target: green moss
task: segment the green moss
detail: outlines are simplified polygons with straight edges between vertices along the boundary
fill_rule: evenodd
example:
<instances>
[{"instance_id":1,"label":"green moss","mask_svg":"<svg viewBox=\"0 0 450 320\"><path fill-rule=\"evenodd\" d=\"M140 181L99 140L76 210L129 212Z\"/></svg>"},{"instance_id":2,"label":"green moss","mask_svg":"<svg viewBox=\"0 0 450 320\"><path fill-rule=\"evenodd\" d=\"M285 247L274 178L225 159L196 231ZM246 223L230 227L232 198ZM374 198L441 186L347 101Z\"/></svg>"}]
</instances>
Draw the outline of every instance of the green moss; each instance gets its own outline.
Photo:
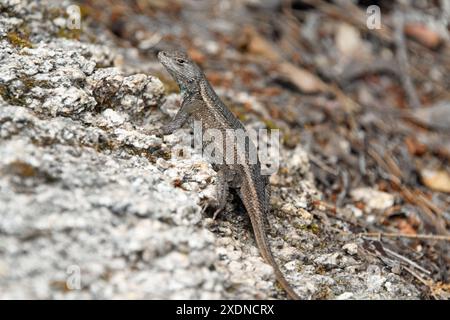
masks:
<instances>
[{"instance_id":1,"label":"green moss","mask_svg":"<svg viewBox=\"0 0 450 320\"><path fill-rule=\"evenodd\" d=\"M277 125L276 126L275 122L270 119L264 119L263 121L265 125L268 130L269 131L277 129L279 129Z\"/></svg>"},{"instance_id":2,"label":"green moss","mask_svg":"<svg viewBox=\"0 0 450 320\"><path fill-rule=\"evenodd\" d=\"M16 160L8 164L6 169L8 174L16 175L24 179L32 178L36 178L40 179L45 182L52 183L58 180L47 172L38 167L33 166L26 162L20 160Z\"/></svg>"},{"instance_id":3,"label":"green moss","mask_svg":"<svg viewBox=\"0 0 450 320\"><path fill-rule=\"evenodd\" d=\"M282 145L288 148L295 148L300 142L300 135L298 134L292 134L292 132L287 131L282 134Z\"/></svg>"},{"instance_id":4,"label":"green moss","mask_svg":"<svg viewBox=\"0 0 450 320\"><path fill-rule=\"evenodd\" d=\"M317 224L313 223L309 225L300 224L296 224L295 227L301 230L307 231L311 232L316 235L319 234L320 230L319 226Z\"/></svg>"},{"instance_id":5,"label":"green moss","mask_svg":"<svg viewBox=\"0 0 450 320\"><path fill-rule=\"evenodd\" d=\"M94 11L90 7L86 5L78 4L79 8L80 8L80 12L81 18L82 20L94 15Z\"/></svg>"},{"instance_id":6,"label":"green moss","mask_svg":"<svg viewBox=\"0 0 450 320\"><path fill-rule=\"evenodd\" d=\"M19 160L11 162L8 166L8 171L13 174L16 175L26 178L33 177L37 175L37 171L34 167L27 163Z\"/></svg>"},{"instance_id":7,"label":"green moss","mask_svg":"<svg viewBox=\"0 0 450 320\"><path fill-rule=\"evenodd\" d=\"M14 46L16 47L23 48L27 47L30 48L32 47L32 44L29 40L29 36L27 32L13 32L15 31L7 33L7 37L8 41Z\"/></svg>"},{"instance_id":8,"label":"green moss","mask_svg":"<svg viewBox=\"0 0 450 320\"><path fill-rule=\"evenodd\" d=\"M98 69L107 68L112 66L109 64L105 64L98 62L96 62L96 64L95 68Z\"/></svg>"},{"instance_id":9,"label":"green moss","mask_svg":"<svg viewBox=\"0 0 450 320\"><path fill-rule=\"evenodd\" d=\"M20 78L20 79L22 83L23 83L27 93L29 91L33 88L36 87L47 88L45 89L53 88L53 87L49 81L43 80L35 80L34 78L28 77L24 77Z\"/></svg>"},{"instance_id":10,"label":"green moss","mask_svg":"<svg viewBox=\"0 0 450 320\"><path fill-rule=\"evenodd\" d=\"M4 84L0 84L0 95L3 99L3 100L12 105L17 105L22 106L26 105L26 99L24 95L19 96L15 96L9 89L7 85Z\"/></svg>"},{"instance_id":11,"label":"green moss","mask_svg":"<svg viewBox=\"0 0 450 320\"><path fill-rule=\"evenodd\" d=\"M318 246L319 249L322 250L326 250L324 249L328 248L328 243L324 241L321 241Z\"/></svg>"},{"instance_id":12,"label":"green moss","mask_svg":"<svg viewBox=\"0 0 450 320\"><path fill-rule=\"evenodd\" d=\"M62 38L72 39L79 40L80 38L81 33L81 29L76 29L60 28L57 33L57 37Z\"/></svg>"},{"instance_id":13,"label":"green moss","mask_svg":"<svg viewBox=\"0 0 450 320\"><path fill-rule=\"evenodd\" d=\"M153 157L156 161L157 158L164 158L162 159L167 160L171 159L172 155L170 151L167 151L159 150L149 156Z\"/></svg>"},{"instance_id":14,"label":"green moss","mask_svg":"<svg viewBox=\"0 0 450 320\"><path fill-rule=\"evenodd\" d=\"M12 105L17 105L22 106L26 105L26 94L31 91L32 88L36 87L47 88L51 88L53 87L49 81L41 80L36 80L31 77L24 76L18 79L24 84L19 96L15 95L20 93L15 93L11 92L9 88L8 83L4 84L0 84L0 96L7 102Z\"/></svg>"},{"instance_id":15,"label":"green moss","mask_svg":"<svg viewBox=\"0 0 450 320\"><path fill-rule=\"evenodd\" d=\"M71 18L65 8L52 7L50 8L45 8L43 11L44 20L52 21L58 18L62 18L66 19L66 25L70 20ZM79 40L82 34L83 34L81 29L72 29L65 26L60 27L56 26L58 28L54 35L55 37ZM88 10L86 7L79 5L78 6L80 9L80 16L81 22L87 16ZM89 35L87 35L89 39L96 38Z\"/></svg>"},{"instance_id":16,"label":"green moss","mask_svg":"<svg viewBox=\"0 0 450 320\"><path fill-rule=\"evenodd\" d=\"M71 18L66 10L62 8L48 8L44 10L44 16L45 20L49 20L52 21L58 18L63 18L67 20L67 24ZM75 39L78 41L82 33L81 29L73 29L62 26L64 27L59 27L54 35L59 38ZM80 9L80 18L82 19L86 16L83 14L87 12L85 9L84 11L82 6L78 5Z\"/></svg>"},{"instance_id":17,"label":"green moss","mask_svg":"<svg viewBox=\"0 0 450 320\"><path fill-rule=\"evenodd\" d=\"M239 120L243 122L244 122L249 118L243 113L237 113L236 115Z\"/></svg>"},{"instance_id":18,"label":"green moss","mask_svg":"<svg viewBox=\"0 0 450 320\"><path fill-rule=\"evenodd\" d=\"M316 235L319 234L320 230L319 226L317 224L313 223L312 224L308 226L309 230L314 234Z\"/></svg>"}]
</instances>

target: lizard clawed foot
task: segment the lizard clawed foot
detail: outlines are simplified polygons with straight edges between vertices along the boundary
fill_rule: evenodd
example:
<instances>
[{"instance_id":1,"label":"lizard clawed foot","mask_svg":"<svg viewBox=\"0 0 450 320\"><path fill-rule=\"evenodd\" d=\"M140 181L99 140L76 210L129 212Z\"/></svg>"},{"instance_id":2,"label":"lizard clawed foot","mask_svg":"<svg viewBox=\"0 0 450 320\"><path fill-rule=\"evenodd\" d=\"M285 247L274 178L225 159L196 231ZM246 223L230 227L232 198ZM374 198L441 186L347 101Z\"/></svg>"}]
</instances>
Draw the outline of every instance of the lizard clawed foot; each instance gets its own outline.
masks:
<instances>
[{"instance_id":1,"label":"lizard clawed foot","mask_svg":"<svg viewBox=\"0 0 450 320\"><path fill-rule=\"evenodd\" d=\"M224 212L225 210L225 204L220 204L214 203L217 201L207 201L207 202L201 205L201 214L203 214L209 209L214 209L214 210L212 218L214 220L216 220L219 214Z\"/></svg>"},{"instance_id":2,"label":"lizard clawed foot","mask_svg":"<svg viewBox=\"0 0 450 320\"><path fill-rule=\"evenodd\" d=\"M225 211L225 207L226 206L222 205L220 206L214 211L213 216L213 220L216 220L217 216L221 213Z\"/></svg>"},{"instance_id":3,"label":"lizard clawed foot","mask_svg":"<svg viewBox=\"0 0 450 320\"><path fill-rule=\"evenodd\" d=\"M201 212L199 213L203 214L205 213L209 206L208 204L205 204L201 205Z\"/></svg>"}]
</instances>

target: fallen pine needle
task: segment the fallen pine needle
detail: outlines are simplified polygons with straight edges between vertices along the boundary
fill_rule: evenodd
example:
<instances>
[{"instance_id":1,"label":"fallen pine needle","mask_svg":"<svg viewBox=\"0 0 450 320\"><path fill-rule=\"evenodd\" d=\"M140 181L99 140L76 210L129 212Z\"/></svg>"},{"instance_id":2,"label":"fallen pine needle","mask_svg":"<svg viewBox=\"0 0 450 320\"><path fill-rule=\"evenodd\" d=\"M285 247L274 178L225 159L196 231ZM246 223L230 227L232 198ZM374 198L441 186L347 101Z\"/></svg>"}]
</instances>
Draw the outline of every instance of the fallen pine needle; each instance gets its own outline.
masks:
<instances>
[{"instance_id":1,"label":"fallen pine needle","mask_svg":"<svg viewBox=\"0 0 450 320\"><path fill-rule=\"evenodd\" d=\"M416 235L397 233L388 233L372 232L368 232L366 233L359 233L356 235L360 236L375 237L380 238L384 237L393 238L403 238L418 239L431 240L446 241L450 241L450 236L443 235L425 234L416 234Z\"/></svg>"}]
</instances>

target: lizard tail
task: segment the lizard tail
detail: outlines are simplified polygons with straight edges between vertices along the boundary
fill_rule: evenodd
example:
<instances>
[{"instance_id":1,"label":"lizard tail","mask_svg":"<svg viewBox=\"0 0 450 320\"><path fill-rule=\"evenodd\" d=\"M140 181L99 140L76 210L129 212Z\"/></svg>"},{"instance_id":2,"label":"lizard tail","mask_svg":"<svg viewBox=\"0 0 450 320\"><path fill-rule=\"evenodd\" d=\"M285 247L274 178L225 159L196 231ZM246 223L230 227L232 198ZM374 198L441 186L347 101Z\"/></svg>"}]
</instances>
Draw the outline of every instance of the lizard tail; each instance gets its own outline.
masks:
<instances>
[{"instance_id":1,"label":"lizard tail","mask_svg":"<svg viewBox=\"0 0 450 320\"><path fill-rule=\"evenodd\" d=\"M264 217L261 212L257 213L253 212L251 208L246 208L249 214L255 237L255 239L261 255L265 261L273 267L275 274L277 280L281 286L286 292L291 299L296 300L300 300L300 298L295 292L284 276L274 258L268 242L268 240L265 234L264 221Z\"/></svg>"}]
</instances>

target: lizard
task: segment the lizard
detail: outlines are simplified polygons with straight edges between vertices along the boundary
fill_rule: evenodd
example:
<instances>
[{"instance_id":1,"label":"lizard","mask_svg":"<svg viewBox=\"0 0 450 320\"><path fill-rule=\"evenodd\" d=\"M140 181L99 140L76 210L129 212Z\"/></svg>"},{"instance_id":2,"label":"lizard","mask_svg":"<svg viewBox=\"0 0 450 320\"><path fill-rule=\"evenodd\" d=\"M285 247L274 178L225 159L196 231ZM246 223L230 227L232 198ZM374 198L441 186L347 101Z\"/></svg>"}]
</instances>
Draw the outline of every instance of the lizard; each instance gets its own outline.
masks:
<instances>
[{"instance_id":1,"label":"lizard","mask_svg":"<svg viewBox=\"0 0 450 320\"><path fill-rule=\"evenodd\" d=\"M220 99L210 84L200 67L183 52L179 51L160 51L157 56L159 60L179 86L182 100L180 109L170 122L157 129L152 130L147 133L160 136L170 134L188 123L192 126L193 121L202 121L202 130L213 129L219 130L220 134L225 135L226 130L245 130L244 126ZM269 210L268 200L270 191L268 177L261 174L261 166L259 160L250 162L248 157L244 156L243 161L236 164L213 164L213 168L216 172L220 181L219 202L214 216L225 208L226 201L229 188L234 188L242 201L250 219L257 246L263 259L274 269L276 279L291 299L300 299L284 276L275 260L269 245L265 229L266 215ZM254 147L253 143L248 138L245 142L245 148Z\"/></svg>"}]
</instances>

